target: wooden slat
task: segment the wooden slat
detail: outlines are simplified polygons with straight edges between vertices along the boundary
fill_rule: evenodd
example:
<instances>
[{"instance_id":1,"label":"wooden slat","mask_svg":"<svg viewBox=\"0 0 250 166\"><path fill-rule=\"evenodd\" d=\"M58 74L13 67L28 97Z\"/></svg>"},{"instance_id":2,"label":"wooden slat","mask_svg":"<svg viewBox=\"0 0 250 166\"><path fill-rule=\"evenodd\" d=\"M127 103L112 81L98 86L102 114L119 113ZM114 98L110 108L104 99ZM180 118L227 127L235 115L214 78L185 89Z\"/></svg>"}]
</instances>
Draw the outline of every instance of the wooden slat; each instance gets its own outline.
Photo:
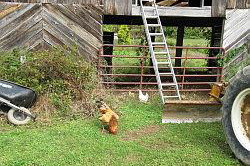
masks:
<instances>
[{"instance_id":1,"label":"wooden slat","mask_svg":"<svg viewBox=\"0 0 250 166\"><path fill-rule=\"evenodd\" d=\"M19 26L26 22L30 23L36 20L41 20L41 5L37 4L33 5L32 3L31 7L27 8L25 8L24 12L19 12L22 14L18 14L14 15L9 19L5 21L4 20L0 21L0 25L1 30L0 32L0 36L5 36L9 34L7 33L11 33L10 32L18 30Z\"/></svg>"},{"instance_id":2,"label":"wooden slat","mask_svg":"<svg viewBox=\"0 0 250 166\"><path fill-rule=\"evenodd\" d=\"M227 0L227 9L249 9L250 7L250 0Z\"/></svg>"},{"instance_id":3,"label":"wooden slat","mask_svg":"<svg viewBox=\"0 0 250 166\"><path fill-rule=\"evenodd\" d=\"M237 46L238 46L249 40L248 38L250 35L250 10L248 9L230 9L232 10L227 10L227 17L225 22L223 40L223 46L226 50L230 50Z\"/></svg>"},{"instance_id":4,"label":"wooden slat","mask_svg":"<svg viewBox=\"0 0 250 166\"><path fill-rule=\"evenodd\" d=\"M103 1L105 0L0 0L0 2L10 2L25 3L48 3L63 4L90 4L98 6L103 5Z\"/></svg>"},{"instance_id":5,"label":"wooden slat","mask_svg":"<svg viewBox=\"0 0 250 166\"><path fill-rule=\"evenodd\" d=\"M159 5L158 10L160 16L175 17L180 17L178 16L187 17L211 17L211 8L209 7L202 8L196 7L164 7L160 6ZM141 10L139 6L132 6L132 15L135 16L140 16L141 14ZM147 15L151 15L154 13L151 11L146 11Z\"/></svg>"},{"instance_id":6,"label":"wooden slat","mask_svg":"<svg viewBox=\"0 0 250 166\"><path fill-rule=\"evenodd\" d=\"M212 3L211 13L212 17L225 17L226 7L226 0L213 0Z\"/></svg>"},{"instance_id":7,"label":"wooden slat","mask_svg":"<svg viewBox=\"0 0 250 166\"><path fill-rule=\"evenodd\" d=\"M236 4L236 8L239 9L246 9L247 7L247 0L237 0Z\"/></svg>"},{"instance_id":8,"label":"wooden slat","mask_svg":"<svg viewBox=\"0 0 250 166\"><path fill-rule=\"evenodd\" d=\"M104 3L104 14L117 15L131 15L132 11L132 0L105 0Z\"/></svg>"},{"instance_id":9,"label":"wooden slat","mask_svg":"<svg viewBox=\"0 0 250 166\"><path fill-rule=\"evenodd\" d=\"M227 0L227 9L234 9L236 6L236 0Z\"/></svg>"}]
</instances>

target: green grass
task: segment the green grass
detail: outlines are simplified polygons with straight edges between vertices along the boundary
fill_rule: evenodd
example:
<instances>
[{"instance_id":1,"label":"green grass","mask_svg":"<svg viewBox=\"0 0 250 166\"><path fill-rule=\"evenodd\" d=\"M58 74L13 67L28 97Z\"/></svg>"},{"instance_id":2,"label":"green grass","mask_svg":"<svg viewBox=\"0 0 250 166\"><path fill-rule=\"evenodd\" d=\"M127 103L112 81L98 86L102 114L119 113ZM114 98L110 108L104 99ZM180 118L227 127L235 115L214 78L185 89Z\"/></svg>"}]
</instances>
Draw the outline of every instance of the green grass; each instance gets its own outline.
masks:
<instances>
[{"instance_id":1,"label":"green grass","mask_svg":"<svg viewBox=\"0 0 250 166\"><path fill-rule=\"evenodd\" d=\"M233 166L241 164L234 157L227 144L220 123L173 124L161 124L161 115L163 107L160 105L158 100L153 100L151 104L142 104L132 100L129 100L120 106L119 111L121 115L120 124L120 132L115 136L101 133L99 121L95 118L91 119L78 119L70 121L57 121L50 126L40 126L36 124L28 126L17 127L5 125L1 127L0 144L1 153L0 158L0 165L9 166L17 166L42 165L46 166L65 165L118 165L156 165L154 166L163 165L183 165L187 166L191 165L204 165Z\"/></svg>"},{"instance_id":2,"label":"green grass","mask_svg":"<svg viewBox=\"0 0 250 166\"><path fill-rule=\"evenodd\" d=\"M118 58L116 57L112 59L113 65L118 66L141 66L141 60L137 58ZM114 55L124 55L134 57L139 56L143 56L143 51L139 52L138 48L127 48L129 47L123 48L118 48L116 47L113 52ZM207 41L204 39L184 39L184 46L203 47L207 46ZM113 74L140 74L141 72L140 68L113 68ZM186 61L186 67L206 67L207 65L207 60L203 59L192 59ZM191 49L189 50L188 51L188 57L194 57L196 56L203 57L207 56L207 50L200 49ZM139 77L116 77L115 80L118 81L127 81L129 82L134 81L138 81ZM176 39L172 38L168 38L166 42L170 45L175 45ZM146 66L150 64L150 56L148 52L144 65L146 65ZM170 52L174 57L175 55L175 49L171 49ZM145 73L149 73L149 69L145 67L144 72ZM206 71L206 69L195 69L195 71ZM186 56L186 49L184 49L183 52L183 57ZM193 69L189 69L187 70L194 71L194 69ZM183 65L185 60L182 60ZM166 55L162 55L163 58Z\"/></svg>"}]
</instances>

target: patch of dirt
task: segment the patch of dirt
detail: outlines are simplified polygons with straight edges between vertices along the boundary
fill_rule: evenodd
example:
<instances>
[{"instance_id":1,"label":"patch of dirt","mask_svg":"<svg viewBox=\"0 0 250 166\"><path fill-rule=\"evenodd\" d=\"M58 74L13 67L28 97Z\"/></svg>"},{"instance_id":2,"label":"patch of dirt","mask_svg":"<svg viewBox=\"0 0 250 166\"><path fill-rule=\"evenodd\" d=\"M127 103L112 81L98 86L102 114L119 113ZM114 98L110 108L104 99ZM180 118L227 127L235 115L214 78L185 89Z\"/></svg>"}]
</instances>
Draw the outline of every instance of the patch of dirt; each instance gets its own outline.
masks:
<instances>
[{"instance_id":1,"label":"patch of dirt","mask_svg":"<svg viewBox=\"0 0 250 166\"><path fill-rule=\"evenodd\" d=\"M120 139L123 141L131 141L136 140L142 137L147 135L151 135L154 134L160 130L160 126L156 125L152 125L141 129L133 131L129 131L125 133L123 137Z\"/></svg>"},{"instance_id":2,"label":"patch of dirt","mask_svg":"<svg viewBox=\"0 0 250 166\"><path fill-rule=\"evenodd\" d=\"M128 155L124 158L126 162L130 163L133 162L140 160L140 157L133 154L133 155L130 154Z\"/></svg>"},{"instance_id":3,"label":"patch of dirt","mask_svg":"<svg viewBox=\"0 0 250 166\"><path fill-rule=\"evenodd\" d=\"M169 149L176 149L180 147L181 149L182 145L178 144L177 144L174 142L169 141L165 141L161 140L163 141L146 142L142 141L138 143L147 149L151 150L164 149L168 148Z\"/></svg>"}]
</instances>

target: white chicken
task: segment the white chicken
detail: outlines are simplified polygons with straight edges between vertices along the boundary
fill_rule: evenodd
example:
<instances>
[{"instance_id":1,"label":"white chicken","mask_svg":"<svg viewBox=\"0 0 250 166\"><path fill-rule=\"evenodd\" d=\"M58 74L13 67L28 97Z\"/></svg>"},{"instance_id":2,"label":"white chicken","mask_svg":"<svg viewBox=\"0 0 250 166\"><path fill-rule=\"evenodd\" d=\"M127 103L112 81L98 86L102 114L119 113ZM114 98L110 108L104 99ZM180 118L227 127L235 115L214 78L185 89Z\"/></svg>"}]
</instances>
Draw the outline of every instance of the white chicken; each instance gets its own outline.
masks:
<instances>
[{"instance_id":1,"label":"white chicken","mask_svg":"<svg viewBox=\"0 0 250 166\"><path fill-rule=\"evenodd\" d=\"M147 95L143 95L142 91L140 89L139 91L139 98L140 102L146 103L148 101L149 97L148 93L145 94Z\"/></svg>"}]
</instances>

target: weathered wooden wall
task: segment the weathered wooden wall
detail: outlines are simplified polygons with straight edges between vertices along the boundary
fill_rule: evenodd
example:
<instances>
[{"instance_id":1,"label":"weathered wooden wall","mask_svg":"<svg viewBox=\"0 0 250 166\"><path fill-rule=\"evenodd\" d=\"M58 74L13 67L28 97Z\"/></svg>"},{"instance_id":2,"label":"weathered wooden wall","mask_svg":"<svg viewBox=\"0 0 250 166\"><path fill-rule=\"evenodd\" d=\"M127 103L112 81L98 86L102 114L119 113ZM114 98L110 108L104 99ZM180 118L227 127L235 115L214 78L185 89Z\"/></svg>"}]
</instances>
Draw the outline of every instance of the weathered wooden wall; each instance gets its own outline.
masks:
<instances>
[{"instance_id":1,"label":"weathered wooden wall","mask_svg":"<svg viewBox=\"0 0 250 166\"><path fill-rule=\"evenodd\" d=\"M132 11L132 0L0 0L0 1L5 2L11 2L30 3L46 3L65 4L91 4L95 6L103 7L104 8L104 12L105 14L120 15L131 15Z\"/></svg>"},{"instance_id":2,"label":"weathered wooden wall","mask_svg":"<svg viewBox=\"0 0 250 166\"><path fill-rule=\"evenodd\" d=\"M211 16L214 17L225 17L226 5L226 0L213 0L212 3L211 12Z\"/></svg>"},{"instance_id":3,"label":"weathered wooden wall","mask_svg":"<svg viewBox=\"0 0 250 166\"><path fill-rule=\"evenodd\" d=\"M103 5L103 1L105 0L0 0L0 1L5 2L15 2L19 3L17 2L24 3L49 3L64 4L88 4L97 5L95 6Z\"/></svg>"},{"instance_id":4,"label":"weathered wooden wall","mask_svg":"<svg viewBox=\"0 0 250 166\"><path fill-rule=\"evenodd\" d=\"M227 9L245 9L250 8L250 0L227 0Z\"/></svg>"},{"instance_id":5,"label":"weathered wooden wall","mask_svg":"<svg viewBox=\"0 0 250 166\"><path fill-rule=\"evenodd\" d=\"M131 15L132 11L132 0L104 0L104 10L105 14L122 15Z\"/></svg>"},{"instance_id":6,"label":"weathered wooden wall","mask_svg":"<svg viewBox=\"0 0 250 166\"><path fill-rule=\"evenodd\" d=\"M34 3L30 4L26 3L12 3L0 2L0 49L9 50L18 47L27 47L30 49L37 49L46 48L49 46L72 46L77 45L79 49L80 54L84 55L89 60L96 57L99 49L102 44L102 14L101 10L91 5L74 5L38 3Z\"/></svg>"},{"instance_id":7,"label":"weathered wooden wall","mask_svg":"<svg viewBox=\"0 0 250 166\"><path fill-rule=\"evenodd\" d=\"M227 50L233 49L233 48L241 45L249 40L250 36L250 9L233 9L229 10L229 8L226 12L226 17L227 15L225 22L223 40L223 47Z\"/></svg>"}]
</instances>

